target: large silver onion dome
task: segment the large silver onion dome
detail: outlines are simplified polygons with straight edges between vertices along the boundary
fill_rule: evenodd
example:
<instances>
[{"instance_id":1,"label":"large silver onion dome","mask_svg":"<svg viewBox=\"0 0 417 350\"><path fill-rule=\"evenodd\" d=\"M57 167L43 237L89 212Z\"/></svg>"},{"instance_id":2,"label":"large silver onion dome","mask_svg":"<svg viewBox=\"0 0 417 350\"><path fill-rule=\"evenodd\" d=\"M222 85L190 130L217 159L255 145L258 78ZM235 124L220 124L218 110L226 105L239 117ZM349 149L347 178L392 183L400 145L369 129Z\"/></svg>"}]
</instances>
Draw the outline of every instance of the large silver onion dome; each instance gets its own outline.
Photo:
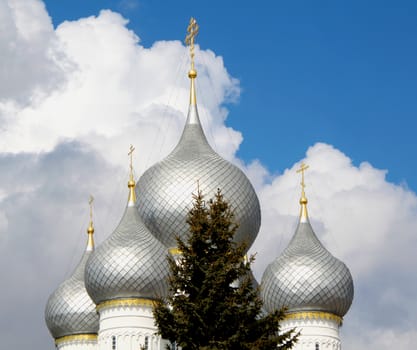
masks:
<instances>
[{"instance_id":1,"label":"large silver onion dome","mask_svg":"<svg viewBox=\"0 0 417 350\"><path fill-rule=\"evenodd\" d=\"M342 317L347 313L353 300L354 291L351 273L345 264L336 258L328 251L324 247L315 235L308 219L306 206L307 200L304 195L300 201L302 205L300 222L292 239L282 254L268 266L264 273L261 284L261 292L265 309L270 312L287 306L289 312L306 311L324 311Z\"/></svg>"},{"instance_id":2,"label":"large silver onion dome","mask_svg":"<svg viewBox=\"0 0 417 350\"><path fill-rule=\"evenodd\" d=\"M97 305L105 301L124 298L144 298L153 299L157 297L166 295L168 275L167 248L153 236L143 223L135 207L134 189L135 183L132 179L129 183L130 191L128 205L120 222L114 231L95 251L86 264L85 279L87 291Z\"/></svg>"},{"instance_id":3,"label":"large silver onion dome","mask_svg":"<svg viewBox=\"0 0 417 350\"><path fill-rule=\"evenodd\" d=\"M198 181L203 194L212 197L220 187L226 200L228 200L234 210L236 221L239 225L235 238L236 242L245 242L249 248L257 236L261 222L260 205L256 194L249 180L241 170L218 155L210 146L204 134L199 118L195 99L194 80L197 73L192 69L189 74L191 81L191 102L185 127L179 142L175 148L165 159L148 169L141 177L138 182L138 187L142 200L138 204L138 210L144 222L154 235L169 248L176 247L176 235L184 239L189 230L186 220L187 215L192 206L192 193L196 191Z\"/></svg>"},{"instance_id":4,"label":"large silver onion dome","mask_svg":"<svg viewBox=\"0 0 417 350\"><path fill-rule=\"evenodd\" d=\"M97 334L99 327L99 318L95 308L95 305L87 293L84 282L84 271L87 260L93 251L94 245L92 238L91 225L89 226L89 238L87 248L81 260L71 276L59 286L49 298L45 310L45 318L47 326L51 334L55 339L70 335L83 334Z\"/></svg>"}]
</instances>

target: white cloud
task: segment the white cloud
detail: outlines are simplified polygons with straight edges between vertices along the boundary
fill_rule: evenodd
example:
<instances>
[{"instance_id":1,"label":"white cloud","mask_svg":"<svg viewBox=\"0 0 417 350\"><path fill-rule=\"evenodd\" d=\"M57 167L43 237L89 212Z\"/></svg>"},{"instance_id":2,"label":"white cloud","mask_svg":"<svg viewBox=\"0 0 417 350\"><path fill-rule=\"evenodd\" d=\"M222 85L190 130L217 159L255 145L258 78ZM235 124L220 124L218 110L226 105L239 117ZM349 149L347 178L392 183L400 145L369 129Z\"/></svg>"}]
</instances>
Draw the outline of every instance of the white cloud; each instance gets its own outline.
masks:
<instances>
[{"instance_id":1,"label":"white cloud","mask_svg":"<svg viewBox=\"0 0 417 350\"><path fill-rule=\"evenodd\" d=\"M127 21L118 14L105 9L99 16L86 18L73 22L65 22L58 26L55 36L59 42L72 69L66 76L67 82L37 104L28 106L15 112L16 116L2 135L1 150L10 152L23 151L33 152L50 150L62 139L80 139L109 155L111 161L120 164L126 161L120 158L121 144L126 149L128 142L134 142L139 152L139 158L150 149L154 150L147 165L166 154L172 147L181 130L187 107L189 83L185 73L187 69L187 50L179 41L155 43L150 49L138 44L139 38L125 27ZM217 57L210 51L197 50L198 88L212 92L201 97L200 112L203 124L211 124L209 139L216 137L216 147L231 157L241 141L241 135L223 124L227 111L220 106L225 99L235 98L239 91L236 81L227 74L221 58ZM127 142L127 135L136 135Z\"/></svg>"},{"instance_id":2,"label":"white cloud","mask_svg":"<svg viewBox=\"0 0 417 350\"><path fill-rule=\"evenodd\" d=\"M43 322L43 310L47 297L62 279L69 274L83 248L88 217L86 200L91 192L96 196L96 231L98 242L109 234L120 216L126 196L127 148L132 142L137 148L136 169L138 174L172 149L180 134L186 115L189 85L187 76L188 56L186 48L178 41L161 41L145 49L136 34L126 28L126 20L114 12L102 11L98 16L62 23L55 31L43 4L36 0L11 0L0 3L1 24L8 30L0 31L1 65L10 68L0 71L0 110L3 126L0 133L0 264L11 267L2 272L2 284L8 286L0 303L2 314L0 332L4 346L46 348L53 345ZM386 349L393 344L411 347L415 340L417 282L411 276L417 263L413 249L416 245L417 196L408 189L385 181L386 171L376 169L366 162L356 166L340 151L327 144L316 144L308 150L304 161L310 165L306 178L310 214L316 233L332 253L347 263L353 274L356 293L354 303L343 328L345 349ZM298 213L299 179L295 174L299 161L280 175L271 175L259 160L247 165L234 156L242 140L241 133L223 125L228 112L222 104L239 96L239 83L228 75L222 59L209 50L200 50L197 46L198 93L199 111L207 136L218 152L245 169L259 193L262 206L262 230L252 250L258 252L255 272L259 278L265 266L284 249L294 231ZM27 326L27 338L19 337L23 317Z\"/></svg>"},{"instance_id":3,"label":"white cloud","mask_svg":"<svg viewBox=\"0 0 417 350\"><path fill-rule=\"evenodd\" d=\"M0 104L3 127L5 119L12 119L12 114L5 114L3 108L10 111L15 106L27 105L31 103L35 103L62 83L65 78L64 73L68 67L59 42L53 30L51 20L45 10L44 4L40 1L34 0L29 1L21 0L8 0L0 2L0 48L1 52L0 59L0 66L4 69L0 70Z\"/></svg>"}]
</instances>

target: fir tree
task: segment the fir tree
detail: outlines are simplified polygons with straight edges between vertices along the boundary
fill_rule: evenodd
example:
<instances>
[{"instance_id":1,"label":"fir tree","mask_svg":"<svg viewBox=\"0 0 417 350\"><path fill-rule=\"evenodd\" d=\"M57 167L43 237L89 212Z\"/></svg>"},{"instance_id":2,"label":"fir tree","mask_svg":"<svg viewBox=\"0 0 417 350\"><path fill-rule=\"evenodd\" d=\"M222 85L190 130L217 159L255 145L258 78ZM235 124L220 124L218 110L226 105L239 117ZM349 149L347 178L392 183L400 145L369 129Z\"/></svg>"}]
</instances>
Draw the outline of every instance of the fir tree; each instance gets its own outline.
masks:
<instances>
[{"instance_id":1,"label":"fir tree","mask_svg":"<svg viewBox=\"0 0 417 350\"><path fill-rule=\"evenodd\" d=\"M207 206L200 191L193 196L194 202L187 219L190 229L190 233L186 241L177 238L178 247L182 254L179 259L169 258L171 272L169 296L155 305L154 314L157 326L162 337L174 342L184 350L209 350L222 349L226 350L291 349L297 336L290 332L279 334L279 323L283 317L283 310L267 315L261 315L262 302L257 289L253 287L250 266L253 261L253 256L247 262L243 259L246 249L245 244L237 244L232 240L238 226L233 222L233 212L219 189L214 199L209 201Z\"/></svg>"}]
</instances>

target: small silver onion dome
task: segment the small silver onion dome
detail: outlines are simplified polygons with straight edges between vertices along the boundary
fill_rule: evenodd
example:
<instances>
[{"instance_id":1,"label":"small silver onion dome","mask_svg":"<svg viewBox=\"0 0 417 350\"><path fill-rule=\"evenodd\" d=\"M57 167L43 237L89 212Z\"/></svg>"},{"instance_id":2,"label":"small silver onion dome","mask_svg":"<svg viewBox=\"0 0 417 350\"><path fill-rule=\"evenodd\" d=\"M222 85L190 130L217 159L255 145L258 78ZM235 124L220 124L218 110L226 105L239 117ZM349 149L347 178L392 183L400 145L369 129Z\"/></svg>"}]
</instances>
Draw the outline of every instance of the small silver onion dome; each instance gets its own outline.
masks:
<instances>
[{"instance_id":1,"label":"small silver onion dome","mask_svg":"<svg viewBox=\"0 0 417 350\"><path fill-rule=\"evenodd\" d=\"M192 60L192 67L188 74L191 80L190 99L190 104L186 124L179 142L175 148L165 159L148 169L141 177L138 182L142 199L137 206L140 214L144 222L154 235L169 248L176 248L176 235L184 239L189 231L186 221L187 215L192 206L192 194L196 189L198 180L200 188L204 194L211 197L220 189L234 210L236 222L239 226L234 239L238 242L245 242L248 250L258 234L261 220L260 207L257 196L249 180L241 170L221 157L211 148L204 134L198 115L194 81L197 75Z\"/></svg>"},{"instance_id":2,"label":"small silver onion dome","mask_svg":"<svg viewBox=\"0 0 417 350\"><path fill-rule=\"evenodd\" d=\"M261 291L265 309L270 312L285 306L290 311L325 311L343 317L350 308L353 298L353 283L351 274L345 264L330 254L322 245L312 230L311 225L307 223L300 223L293 238L280 257L269 265L263 275Z\"/></svg>"},{"instance_id":3,"label":"small silver onion dome","mask_svg":"<svg viewBox=\"0 0 417 350\"><path fill-rule=\"evenodd\" d=\"M131 178L129 185L130 191L128 205L120 222L114 231L96 250L87 262L85 274L85 282L88 293L97 305L105 301L124 298L144 298L153 299L166 295L167 289L168 272L167 251L166 247L153 236L143 223L135 207L135 183Z\"/></svg>"},{"instance_id":4,"label":"small silver onion dome","mask_svg":"<svg viewBox=\"0 0 417 350\"><path fill-rule=\"evenodd\" d=\"M347 313L353 300L354 290L352 276L346 265L325 249L313 231L307 215L307 201L304 190L300 201L301 205L300 221L293 237L287 247L280 256L267 267L263 275L261 285L261 292L265 309L269 312L286 307L288 312L307 311L324 311L342 317ZM302 185L304 186L304 179Z\"/></svg>"},{"instance_id":5,"label":"small silver onion dome","mask_svg":"<svg viewBox=\"0 0 417 350\"><path fill-rule=\"evenodd\" d=\"M84 282L84 273L86 263L94 248L94 244L91 231L92 227L90 222L89 232L89 238L86 250L81 260L71 276L59 286L49 298L45 310L45 318L47 326L51 334L55 339L70 335L83 334L97 334L99 327L99 318L96 310L95 305L87 293Z\"/></svg>"}]
</instances>

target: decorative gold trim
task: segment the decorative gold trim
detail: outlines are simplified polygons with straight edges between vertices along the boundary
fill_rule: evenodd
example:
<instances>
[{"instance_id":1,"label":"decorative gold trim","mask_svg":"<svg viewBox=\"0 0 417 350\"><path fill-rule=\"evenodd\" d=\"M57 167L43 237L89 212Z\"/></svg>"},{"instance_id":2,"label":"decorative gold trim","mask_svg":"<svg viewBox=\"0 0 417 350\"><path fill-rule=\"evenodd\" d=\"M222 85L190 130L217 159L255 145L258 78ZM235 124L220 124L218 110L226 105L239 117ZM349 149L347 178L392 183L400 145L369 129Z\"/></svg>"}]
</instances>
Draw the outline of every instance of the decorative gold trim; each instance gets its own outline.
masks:
<instances>
[{"instance_id":1,"label":"decorative gold trim","mask_svg":"<svg viewBox=\"0 0 417 350\"><path fill-rule=\"evenodd\" d=\"M61 344L65 342L78 341L82 342L83 341L97 341L97 337L98 338L97 334L73 334L75 335L71 335L65 336L55 339L55 344L57 345Z\"/></svg>"},{"instance_id":2,"label":"decorative gold trim","mask_svg":"<svg viewBox=\"0 0 417 350\"><path fill-rule=\"evenodd\" d=\"M196 71L194 70L190 70L189 74L190 80L191 78L190 95L190 104L191 106L195 106L197 105L196 98L195 79L195 78L197 75Z\"/></svg>"},{"instance_id":3,"label":"decorative gold trim","mask_svg":"<svg viewBox=\"0 0 417 350\"><path fill-rule=\"evenodd\" d=\"M134 306L144 306L153 307L155 302L154 301L150 299L140 298L123 298L125 299L120 299L108 300L101 303L96 306L97 311L101 310L105 308L113 307Z\"/></svg>"},{"instance_id":4,"label":"decorative gold trim","mask_svg":"<svg viewBox=\"0 0 417 350\"><path fill-rule=\"evenodd\" d=\"M177 256L182 254L181 250L176 247L173 247L168 249L169 254L171 254L173 256Z\"/></svg>"},{"instance_id":5,"label":"decorative gold trim","mask_svg":"<svg viewBox=\"0 0 417 350\"><path fill-rule=\"evenodd\" d=\"M327 320L331 320L337 322L339 326L343 323L343 318L334 314L326 312L314 311L308 311L306 312L298 312L288 313L285 315L285 319L295 319L314 320L318 320L322 319Z\"/></svg>"}]
</instances>

